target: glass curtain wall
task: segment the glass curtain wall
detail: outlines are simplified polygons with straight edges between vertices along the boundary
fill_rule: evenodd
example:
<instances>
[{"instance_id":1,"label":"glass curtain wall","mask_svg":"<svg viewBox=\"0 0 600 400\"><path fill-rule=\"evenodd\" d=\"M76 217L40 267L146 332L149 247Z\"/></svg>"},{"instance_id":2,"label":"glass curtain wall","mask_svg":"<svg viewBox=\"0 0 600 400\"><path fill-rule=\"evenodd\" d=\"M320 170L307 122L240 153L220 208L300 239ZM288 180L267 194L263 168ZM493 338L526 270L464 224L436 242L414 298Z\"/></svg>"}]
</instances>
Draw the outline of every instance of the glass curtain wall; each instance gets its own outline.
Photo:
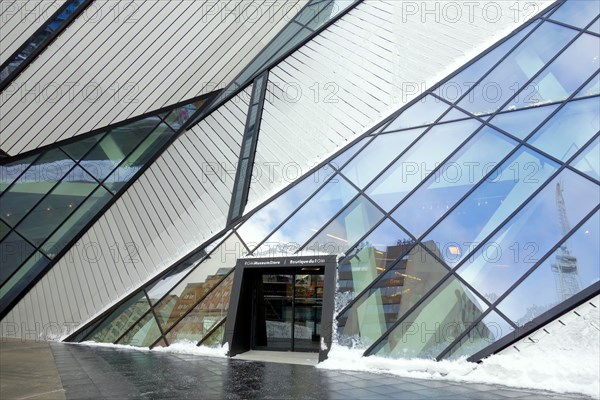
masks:
<instances>
[{"instance_id":1,"label":"glass curtain wall","mask_svg":"<svg viewBox=\"0 0 600 400\"><path fill-rule=\"evenodd\" d=\"M69 143L52 147L16 161L7 160L0 167L0 219L1 235L0 242L2 269L0 276L0 312L4 312L13 300L44 271L47 265L59 256L82 230L113 198L119 194L140 169L150 161L194 111L202 105L204 101L196 101L163 113L150 116L74 140Z\"/></svg>"},{"instance_id":2,"label":"glass curtain wall","mask_svg":"<svg viewBox=\"0 0 600 400\"><path fill-rule=\"evenodd\" d=\"M277 256L293 254L339 254L337 306L337 343L364 349L365 353L393 357L454 358L473 355L549 310L599 283L598 256L600 192L598 150L600 130L600 102L598 76L600 53L600 35L594 31L599 12L596 8L584 12L568 0L530 23L329 159L318 168L243 219L220 247L247 249L252 256ZM170 295L155 303L148 289L150 305L168 343L179 340L202 341L221 330L227 296L214 288L228 288L228 270L234 266L236 257L247 254L242 250L224 263L209 263L199 279L192 273L179 284L170 283ZM199 283L200 295L190 293L190 304L177 303L190 284ZM503 88L503 94L495 97L481 91L494 81ZM207 294L203 289L210 276L216 276L215 283Z\"/></svg>"}]
</instances>

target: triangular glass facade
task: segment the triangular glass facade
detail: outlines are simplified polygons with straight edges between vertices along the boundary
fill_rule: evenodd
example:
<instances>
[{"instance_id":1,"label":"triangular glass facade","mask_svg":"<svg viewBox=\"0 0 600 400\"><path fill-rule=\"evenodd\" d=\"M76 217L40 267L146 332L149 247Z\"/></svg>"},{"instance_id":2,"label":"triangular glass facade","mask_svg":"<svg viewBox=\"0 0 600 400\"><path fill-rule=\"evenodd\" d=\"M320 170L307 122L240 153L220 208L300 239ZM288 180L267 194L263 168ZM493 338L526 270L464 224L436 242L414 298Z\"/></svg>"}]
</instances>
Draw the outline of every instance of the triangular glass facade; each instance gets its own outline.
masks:
<instances>
[{"instance_id":1,"label":"triangular glass facade","mask_svg":"<svg viewBox=\"0 0 600 400\"><path fill-rule=\"evenodd\" d=\"M192 255L146 287L145 315L125 327L134 333L109 338L111 342L148 345L147 334L157 343L183 340L215 344L222 333L235 261L246 254L263 257L297 254L339 254L336 312L337 343L366 349L364 354L397 357L454 358L474 355L529 323L540 324L551 318L555 307L586 293L598 293L598 261L600 191L598 150L600 129L600 100L597 82L600 56L600 36L592 33L598 11L582 13L568 2L527 25L341 151L304 178L242 219L215 248ZM136 309L136 302L105 317L100 327L74 340L95 340L105 324ZM157 320L162 337L154 327Z\"/></svg>"}]
</instances>

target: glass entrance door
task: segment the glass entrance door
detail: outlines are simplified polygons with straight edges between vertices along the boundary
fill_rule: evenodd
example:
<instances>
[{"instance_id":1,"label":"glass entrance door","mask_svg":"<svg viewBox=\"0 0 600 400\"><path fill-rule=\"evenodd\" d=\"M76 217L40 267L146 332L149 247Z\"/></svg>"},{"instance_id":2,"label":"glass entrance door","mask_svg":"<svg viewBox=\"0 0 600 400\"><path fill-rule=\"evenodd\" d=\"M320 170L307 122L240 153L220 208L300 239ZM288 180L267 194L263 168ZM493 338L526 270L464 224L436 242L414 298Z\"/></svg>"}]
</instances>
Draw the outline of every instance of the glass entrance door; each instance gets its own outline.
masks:
<instances>
[{"instance_id":1,"label":"glass entrance door","mask_svg":"<svg viewBox=\"0 0 600 400\"><path fill-rule=\"evenodd\" d=\"M323 275L311 273L305 274L262 274L257 277L254 290L252 340L254 349L293 351L311 351L318 352L320 347L320 336L323 290Z\"/></svg>"}]
</instances>

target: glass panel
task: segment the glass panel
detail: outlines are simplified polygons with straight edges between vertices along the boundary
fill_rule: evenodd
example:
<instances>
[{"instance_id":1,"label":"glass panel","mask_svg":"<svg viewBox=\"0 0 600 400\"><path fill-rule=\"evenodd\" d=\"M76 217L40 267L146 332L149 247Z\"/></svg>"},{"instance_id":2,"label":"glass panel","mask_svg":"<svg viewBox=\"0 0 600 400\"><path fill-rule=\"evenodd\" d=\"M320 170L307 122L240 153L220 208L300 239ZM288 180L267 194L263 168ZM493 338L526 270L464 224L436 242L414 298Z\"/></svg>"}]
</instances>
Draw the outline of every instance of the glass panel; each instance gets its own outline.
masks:
<instances>
[{"instance_id":1,"label":"glass panel","mask_svg":"<svg viewBox=\"0 0 600 400\"><path fill-rule=\"evenodd\" d=\"M68 342L82 342L87 337L89 333L95 330L98 325L104 321L104 318L101 318L95 322L84 329L78 331L77 334L72 337ZM74 329L76 330L81 328L81 326L79 326Z\"/></svg>"},{"instance_id":2,"label":"glass panel","mask_svg":"<svg viewBox=\"0 0 600 400\"><path fill-rule=\"evenodd\" d=\"M0 71L0 80L4 80L22 64L32 56L32 55L62 24L83 4L84 0L70 0L65 7L62 12L57 15L51 20L49 20L42 26L40 31L36 31L35 35L25 43L26 45L15 56L8 60L8 64ZM29 7L25 6L21 11L22 12L29 11ZM48 15L45 17L50 19L50 11L47 11ZM31 11L33 12L35 6L32 6Z\"/></svg>"},{"instance_id":3,"label":"glass panel","mask_svg":"<svg viewBox=\"0 0 600 400\"><path fill-rule=\"evenodd\" d=\"M10 189L3 193L0 202L1 215L6 223L14 227L40 199L48 193L56 183L66 175L75 163L69 158L59 149L55 149L47 152L38 159L13 185Z\"/></svg>"},{"instance_id":4,"label":"glass panel","mask_svg":"<svg viewBox=\"0 0 600 400\"><path fill-rule=\"evenodd\" d=\"M174 130L178 130L207 100L201 100L199 101L182 106L173 110L166 116L162 119Z\"/></svg>"},{"instance_id":5,"label":"glass panel","mask_svg":"<svg viewBox=\"0 0 600 400\"><path fill-rule=\"evenodd\" d=\"M419 237L432 225L470 189L482 179L489 170L490 166L493 166L503 158L516 146L516 142L491 128L485 127L479 132L457 153L408 198L392 215L400 224L415 236Z\"/></svg>"},{"instance_id":6,"label":"glass panel","mask_svg":"<svg viewBox=\"0 0 600 400\"><path fill-rule=\"evenodd\" d=\"M415 139L425 131L425 127L416 129L404 131L391 134L383 134L378 136L363 149L341 172L347 178L360 188L364 187L383 169L396 157L402 153Z\"/></svg>"},{"instance_id":7,"label":"glass panel","mask_svg":"<svg viewBox=\"0 0 600 400\"><path fill-rule=\"evenodd\" d=\"M430 124L437 120L449 107L449 105L441 100L430 95L427 95L409 108L401 113L390 125L386 127L384 132L387 132Z\"/></svg>"},{"instance_id":8,"label":"glass panel","mask_svg":"<svg viewBox=\"0 0 600 400\"><path fill-rule=\"evenodd\" d=\"M465 69L449 79L433 92L437 95L449 101L454 103L462 96L491 68L504 56L511 51L513 47L540 23L536 21L525 27L517 33L509 38Z\"/></svg>"},{"instance_id":9,"label":"glass panel","mask_svg":"<svg viewBox=\"0 0 600 400\"><path fill-rule=\"evenodd\" d=\"M478 85L472 88L469 94L459 104L462 108L475 114L487 113L495 111L511 98L531 77L544 67L546 63L576 35L575 31L546 21L520 45Z\"/></svg>"},{"instance_id":10,"label":"glass panel","mask_svg":"<svg viewBox=\"0 0 600 400\"><path fill-rule=\"evenodd\" d=\"M448 113L444 115L444 117L439 121L442 122L447 122L457 120L470 118L470 116L463 112L455 108L452 108Z\"/></svg>"},{"instance_id":11,"label":"glass panel","mask_svg":"<svg viewBox=\"0 0 600 400\"><path fill-rule=\"evenodd\" d=\"M36 155L28 157L9 163L0 165L0 194L4 192L9 185L27 168L28 168L33 161L39 156Z\"/></svg>"},{"instance_id":12,"label":"glass panel","mask_svg":"<svg viewBox=\"0 0 600 400\"><path fill-rule=\"evenodd\" d=\"M512 326L496 313L493 311L487 315L458 343L442 358L445 359L455 360L462 357L467 357L477 353L497 340L513 332Z\"/></svg>"},{"instance_id":13,"label":"glass panel","mask_svg":"<svg viewBox=\"0 0 600 400\"><path fill-rule=\"evenodd\" d=\"M286 43L302 29L302 26L296 23L291 23L285 27L262 51L244 70L236 79L234 84L238 87L244 86L247 81L266 64L275 59L274 54L278 52L278 50L292 48ZM225 94L220 96L212 103L212 106L223 100L225 95L233 93L233 84L226 87L223 92Z\"/></svg>"},{"instance_id":14,"label":"glass panel","mask_svg":"<svg viewBox=\"0 0 600 400\"><path fill-rule=\"evenodd\" d=\"M324 284L323 275L305 275L295 274L294 279L294 344L293 351L304 351L319 352L321 345L321 322L323 299L323 292Z\"/></svg>"},{"instance_id":15,"label":"glass panel","mask_svg":"<svg viewBox=\"0 0 600 400\"><path fill-rule=\"evenodd\" d=\"M2 221L0 219L0 241L6 236L11 229L11 228Z\"/></svg>"},{"instance_id":16,"label":"glass panel","mask_svg":"<svg viewBox=\"0 0 600 400\"><path fill-rule=\"evenodd\" d=\"M67 219L44 244L41 249L48 257L53 258L78 234L79 234L87 223L92 220L103 207L112 199L112 195L103 187L99 186L90 197L85 200Z\"/></svg>"},{"instance_id":17,"label":"glass panel","mask_svg":"<svg viewBox=\"0 0 600 400\"><path fill-rule=\"evenodd\" d=\"M75 141L69 144L61 146L61 149L72 158L76 161L79 161L106 133L105 131L100 133L89 137L83 138L79 138Z\"/></svg>"},{"instance_id":18,"label":"glass panel","mask_svg":"<svg viewBox=\"0 0 600 400\"><path fill-rule=\"evenodd\" d=\"M192 311L188 314L167 333L166 337L169 343L184 340L200 341L212 328L226 317L232 288L234 274L231 273L220 283L218 287L214 288L200 304L196 305Z\"/></svg>"},{"instance_id":19,"label":"glass panel","mask_svg":"<svg viewBox=\"0 0 600 400\"><path fill-rule=\"evenodd\" d=\"M349 247L353 245L376 223L383 218L383 214L368 200L361 195L355 200L318 235L304 248L320 254L338 254L346 251Z\"/></svg>"},{"instance_id":20,"label":"glass panel","mask_svg":"<svg viewBox=\"0 0 600 400\"><path fill-rule=\"evenodd\" d=\"M199 261L203 259L208 252L201 250L169 272L158 280L147 287L146 291L152 305L155 304L174 287L176 283L184 277L190 270L198 265Z\"/></svg>"},{"instance_id":21,"label":"glass panel","mask_svg":"<svg viewBox=\"0 0 600 400\"><path fill-rule=\"evenodd\" d=\"M80 167L76 166L29 214L16 228L17 231L35 245L40 246L48 237L90 194L97 186L97 182Z\"/></svg>"},{"instance_id":22,"label":"glass panel","mask_svg":"<svg viewBox=\"0 0 600 400\"><path fill-rule=\"evenodd\" d=\"M366 193L385 210L390 210L407 194L433 171L441 162L445 158L479 127L480 123L474 120L467 120L438 125L432 128L367 189Z\"/></svg>"},{"instance_id":23,"label":"glass panel","mask_svg":"<svg viewBox=\"0 0 600 400\"><path fill-rule=\"evenodd\" d=\"M298 44L304 40L314 32L308 29L302 28L295 36L278 51L269 60L263 67L267 66L271 62L283 56L287 52L289 51Z\"/></svg>"},{"instance_id":24,"label":"glass panel","mask_svg":"<svg viewBox=\"0 0 600 400\"><path fill-rule=\"evenodd\" d=\"M587 147L571 164L573 167L595 179L600 180L600 138L596 138L593 142L588 145Z\"/></svg>"},{"instance_id":25,"label":"glass panel","mask_svg":"<svg viewBox=\"0 0 600 400\"><path fill-rule=\"evenodd\" d=\"M292 331L294 324L294 275L290 274L264 274L257 279L256 284L257 299L255 305L256 313L253 323L253 330L252 347L261 349L278 350L292 350Z\"/></svg>"},{"instance_id":26,"label":"glass panel","mask_svg":"<svg viewBox=\"0 0 600 400\"><path fill-rule=\"evenodd\" d=\"M237 259L245 253L245 249L242 243L238 240L237 235L231 235L202 262L180 283L161 300L156 304L155 309L159 322L165 331L187 312L224 278L235 266ZM152 297L157 297L154 293Z\"/></svg>"},{"instance_id":27,"label":"glass panel","mask_svg":"<svg viewBox=\"0 0 600 400\"><path fill-rule=\"evenodd\" d=\"M333 0L325 0L323 1L312 1L305 7L294 17L294 21L304 25L316 19L315 23L318 25L322 20L327 21L333 7Z\"/></svg>"},{"instance_id":28,"label":"glass panel","mask_svg":"<svg viewBox=\"0 0 600 400\"><path fill-rule=\"evenodd\" d=\"M599 213L597 212L585 223L565 242L554 252L530 275L499 304L498 308L518 325L523 326L528 322L562 302L599 281L600 254L598 250L600 224Z\"/></svg>"},{"instance_id":29,"label":"glass panel","mask_svg":"<svg viewBox=\"0 0 600 400\"><path fill-rule=\"evenodd\" d=\"M513 99L506 109L514 109L554 102L561 101L567 98L573 93L598 69L600 62L600 39L591 35L583 34L578 38L556 59L550 65L546 67L538 77Z\"/></svg>"},{"instance_id":30,"label":"glass panel","mask_svg":"<svg viewBox=\"0 0 600 400\"><path fill-rule=\"evenodd\" d=\"M361 149L362 149L364 145L372 139L370 137L366 137L356 143L349 148L345 150L335 158L329 162L333 167L338 169L342 167L351 157Z\"/></svg>"},{"instance_id":31,"label":"glass panel","mask_svg":"<svg viewBox=\"0 0 600 400\"><path fill-rule=\"evenodd\" d=\"M15 232L13 230L0 244L0 256L2 267L0 270L0 285L4 284L11 274L17 270L21 265L36 249Z\"/></svg>"},{"instance_id":32,"label":"glass panel","mask_svg":"<svg viewBox=\"0 0 600 400\"><path fill-rule=\"evenodd\" d=\"M381 336L400 318L423 297L447 274L448 270L420 245L415 247L387 272L346 311L338 317L338 341L346 345L357 344L361 347L370 345ZM411 243L396 245L396 252L401 253L411 247ZM427 242L426 246L435 252L435 245Z\"/></svg>"},{"instance_id":33,"label":"glass panel","mask_svg":"<svg viewBox=\"0 0 600 400\"><path fill-rule=\"evenodd\" d=\"M588 30L597 34L600 34L600 18L598 18L588 29Z\"/></svg>"},{"instance_id":34,"label":"glass panel","mask_svg":"<svg viewBox=\"0 0 600 400\"><path fill-rule=\"evenodd\" d=\"M458 280L454 276L450 276L446 281L419 306L408 315L377 347L373 354L396 358L432 358L437 356L459 335L475 322L487 308L486 304Z\"/></svg>"},{"instance_id":35,"label":"glass panel","mask_svg":"<svg viewBox=\"0 0 600 400\"><path fill-rule=\"evenodd\" d=\"M129 155L141 141L161 123L161 119L157 116L152 116L147 118L124 125L113 129L82 159L80 163L88 172L99 180L102 180L108 176L119 163Z\"/></svg>"},{"instance_id":36,"label":"glass panel","mask_svg":"<svg viewBox=\"0 0 600 400\"><path fill-rule=\"evenodd\" d=\"M316 30L326 23L345 10L351 5L357 1L355 0L326 0L320 2L311 7L316 7L321 6L322 10L317 16L306 25L313 30ZM301 19L300 14L294 19L301 23L303 23ZM306 17L310 18L312 16L310 14ZM312 15L316 14L313 10Z\"/></svg>"},{"instance_id":37,"label":"glass panel","mask_svg":"<svg viewBox=\"0 0 600 400\"><path fill-rule=\"evenodd\" d=\"M587 26L600 12L600 3L594 0L589 1L567 1L561 5L559 9L554 12L550 17L551 19L565 23L576 27L583 28Z\"/></svg>"},{"instance_id":38,"label":"glass panel","mask_svg":"<svg viewBox=\"0 0 600 400\"><path fill-rule=\"evenodd\" d=\"M156 153L173 135L174 131L162 122L127 158L104 182L104 185L116 194Z\"/></svg>"},{"instance_id":39,"label":"glass panel","mask_svg":"<svg viewBox=\"0 0 600 400\"><path fill-rule=\"evenodd\" d=\"M149 313L140 321L116 343L121 344L142 347L148 347L158 340L161 335L160 330L152 313Z\"/></svg>"},{"instance_id":40,"label":"glass panel","mask_svg":"<svg viewBox=\"0 0 600 400\"><path fill-rule=\"evenodd\" d=\"M570 224L576 224L600 203L600 191L597 185L569 170L564 170L554 179L479 250L471 255L458 271L461 276L491 302L495 301L561 239L570 229Z\"/></svg>"},{"instance_id":41,"label":"glass panel","mask_svg":"<svg viewBox=\"0 0 600 400\"><path fill-rule=\"evenodd\" d=\"M214 348L222 347L224 341L225 325L225 321L223 321L220 326L207 337L203 341L201 344L203 346Z\"/></svg>"},{"instance_id":42,"label":"glass panel","mask_svg":"<svg viewBox=\"0 0 600 400\"><path fill-rule=\"evenodd\" d=\"M86 340L91 341L109 343L113 343L128 329L146 313L150 308L149 304L143 291L137 293L131 298L122 304L105 319L98 327Z\"/></svg>"},{"instance_id":43,"label":"glass panel","mask_svg":"<svg viewBox=\"0 0 600 400\"><path fill-rule=\"evenodd\" d=\"M431 240L436 242L442 251L443 258L450 266L454 266L468 254L476 244L480 243L542 184L556 171L557 165L537 153L526 148L521 148L495 171L447 216L426 236L426 240ZM487 170L492 171L493 165Z\"/></svg>"},{"instance_id":44,"label":"glass panel","mask_svg":"<svg viewBox=\"0 0 600 400\"><path fill-rule=\"evenodd\" d=\"M9 305L24 289L31 282L43 271L50 261L40 253L36 251L4 284L4 275L2 278L0 293L0 311L4 311ZM1 270L2 275L6 274L3 267Z\"/></svg>"},{"instance_id":45,"label":"glass panel","mask_svg":"<svg viewBox=\"0 0 600 400\"><path fill-rule=\"evenodd\" d=\"M512 134L520 139L524 139L548 117L559 105L550 105L546 106L525 109L498 114L489 122L492 124L508 133Z\"/></svg>"},{"instance_id":46,"label":"glass panel","mask_svg":"<svg viewBox=\"0 0 600 400\"><path fill-rule=\"evenodd\" d=\"M250 217L237 231L241 237L250 248L252 248L267 237L271 232L303 202L319 188L334 172L331 167L326 164L280 195L276 199L264 206Z\"/></svg>"},{"instance_id":47,"label":"glass panel","mask_svg":"<svg viewBox=\"0 0 600 400\"><path fill-rule=\"evenodd\" d=\"M549 121L533 136L527 142L563 161L567 161L573 154L583 146L597 133L600 128L600 123L598 109L598 98L589 98L589 99L573 101L568 103Z\"/></svg>"},{"instance_id":48,"label":"glass panel","mask_svg":"<svg viewBox=\"0 0 600 400\"><path fill-rule=\"evenodd\" d=\"M600 74L596 74L596 75L586 86L581 89L575 97L576 98L578 98L588 96L596 95L600 94Z\"/></svg>"},{"instance_id":49,"label":"glass panel","mask_svg":"<svg viewBox=\"0 0 600 400\"><path fill-rule=\"evenodd\" d=\"M242 159L239 165L239 174L237 175L235 185L236 183L235 189L233 193L232 213L232 219L239 217L243 213L242 202L244 187L244 182L246 178L247 173L251 171L252 165L249 169L249 159Z\"/></svg>"},{"instance_id":50,"label":"glass panel","mask_svg":"<svg viewBox=\"0 0 600 400\"><path fill-rule=\"evenodd\" d=\"M345 179L336 176L330 181L318 192L280 228L268 238L268 239L253 255L267 255L285 254L291 250L295 251L300 245L304 243L315 233L336 213L358 193Z\"/></svg>"},{"instance_id":51,"label":"glass panel","mask_svg":"<svg viewBox=\"0 0 600 400\"><path fill-rule=\"evenodd\" d=\"M338 266L338 291L344 293L343 300L350 301L356 294L361 292L381 273L391 267L395 260L406 253L414 244L406 233L390 220L385 220L350 252L348 257ZM339 304L341 308L346 304ZM342 301L342 297L337 300Z\"/></svg>"}]
</instances>

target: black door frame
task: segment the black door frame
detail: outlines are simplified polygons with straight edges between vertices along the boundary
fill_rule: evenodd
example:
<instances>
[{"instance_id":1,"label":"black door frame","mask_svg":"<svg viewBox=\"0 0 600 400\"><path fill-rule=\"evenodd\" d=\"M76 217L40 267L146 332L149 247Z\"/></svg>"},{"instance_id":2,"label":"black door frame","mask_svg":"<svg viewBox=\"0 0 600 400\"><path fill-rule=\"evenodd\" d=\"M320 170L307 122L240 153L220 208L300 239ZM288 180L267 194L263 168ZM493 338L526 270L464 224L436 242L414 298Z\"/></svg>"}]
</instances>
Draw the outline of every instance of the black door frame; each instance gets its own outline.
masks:
<instances>
[{"instance_id":1,"label":"black door frame","mask_svg":"<svg viewBox=\"0 0 600 400\"><path fill-rule=\"evenodd\" d=\"M225 342L229 344L228 356L233 356L250 350L252 345L251 329L252 331L253 280L257 274L279 273L284 270L295 274L302 274L302 268L323 267L323 302L321 320L321 344L319 354L319 361L326 360L332 341L332 330L335 294L336 270L337 263L335 254L330 256L310 256L271 258L238 259L235 267L233 283L225 330Z\"/></svg>"},{"instance_id":2,"label":"black door frame","mask_svg":"<svg viewBox=\"0 0 600 400\"><path fill-rule=\"evenodd\" d=\"M289 268L283 267L281 268L256 269L252 275L253 289L251 319L251 349L279 351L296 351L295 336L296 314L296 276L300 275L323 276L323 287L324 285L324 267L311 267L305 271L304 268ZM257 291L259 283L264 275L287 275L292 277L292 308L292 322L290 341L290 348L286 349L268 348L268 346L256 346L256 327L258 312L257 308L258 304L258 295ZM321 306L321 317L322 319L323 309Z\"/></svg>"}]
</instances>

